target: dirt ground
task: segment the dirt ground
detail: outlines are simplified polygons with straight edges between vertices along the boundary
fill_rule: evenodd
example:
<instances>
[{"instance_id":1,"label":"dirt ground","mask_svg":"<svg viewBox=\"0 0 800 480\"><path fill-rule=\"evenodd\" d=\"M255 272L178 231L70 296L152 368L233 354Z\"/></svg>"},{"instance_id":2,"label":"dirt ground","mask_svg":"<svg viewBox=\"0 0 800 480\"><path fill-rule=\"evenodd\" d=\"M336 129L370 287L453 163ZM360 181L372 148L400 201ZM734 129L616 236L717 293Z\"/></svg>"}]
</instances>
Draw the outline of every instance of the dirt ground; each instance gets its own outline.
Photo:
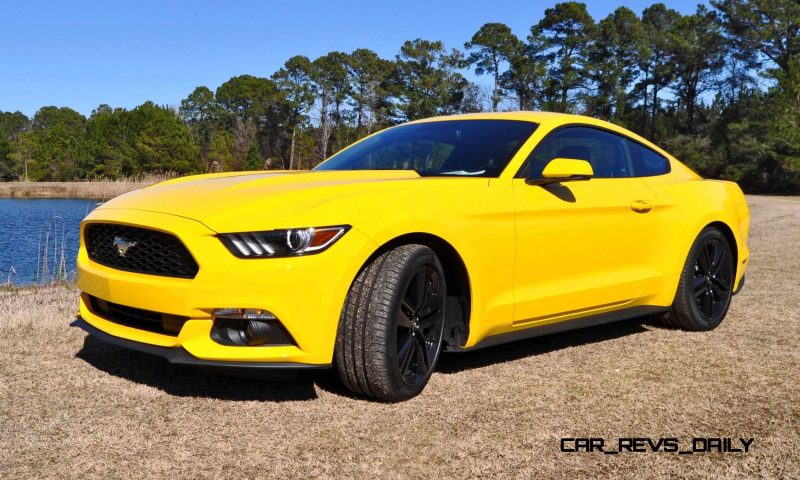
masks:
<instances>
[{"instance_id":1,"label":"dirt ground","mask_svg":"<svg viewBox=\"0 0 800 480\"><path fill-rule=\"evenodd\" d=\"M749 197L753 220L750 268L745 289L735 297L726 321L711 333L690 333L663 328L640 319L516 343L471 353L445 355L424 394L406 403L389 405L351 397L331 375L322 374L287 383L228 378L172 367L161 360L101 343L69 325L76 304L74 287L0 292L0 477L8 479L54 477L77 478L312 478L470 478L682 477L687 478L800 478L800 199ZM664 453L624 453L617 455L559 452L560 437L602 437L615 444L619 437L677 437L689 448L693 437L754 437L750 453L702 453L687 455Z\"/></svg>"}]
</instances>

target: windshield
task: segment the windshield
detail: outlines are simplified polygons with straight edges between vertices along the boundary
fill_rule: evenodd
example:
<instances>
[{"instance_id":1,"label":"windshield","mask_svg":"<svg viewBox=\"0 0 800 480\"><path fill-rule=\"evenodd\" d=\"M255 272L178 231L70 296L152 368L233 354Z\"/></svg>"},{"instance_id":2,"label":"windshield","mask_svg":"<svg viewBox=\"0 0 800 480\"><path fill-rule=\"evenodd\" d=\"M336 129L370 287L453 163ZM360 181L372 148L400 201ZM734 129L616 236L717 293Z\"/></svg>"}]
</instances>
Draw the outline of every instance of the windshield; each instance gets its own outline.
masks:
<instances>
[{"instance_id":1,"label":"windshield","mask_svg":"<svg viewBox=\"0 0 800 480\"><path fill-rule=\"evenodd\" d=\"M382 131L334 155L314 170L414 170L424 176L459 176L498 177L520 147L536 129L537 124L523 121L501 120L451 120L403 125Z\"/></svg>"}]
</instances>

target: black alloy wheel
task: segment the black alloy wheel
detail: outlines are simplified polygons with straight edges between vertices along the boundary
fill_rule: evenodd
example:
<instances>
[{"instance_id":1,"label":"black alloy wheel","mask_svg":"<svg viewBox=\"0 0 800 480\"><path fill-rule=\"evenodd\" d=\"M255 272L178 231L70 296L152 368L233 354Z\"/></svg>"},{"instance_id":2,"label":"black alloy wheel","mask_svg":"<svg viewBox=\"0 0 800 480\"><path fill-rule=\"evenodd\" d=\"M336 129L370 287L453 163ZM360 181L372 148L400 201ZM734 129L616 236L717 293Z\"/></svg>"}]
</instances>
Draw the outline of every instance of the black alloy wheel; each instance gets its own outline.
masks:
<instances>
[{"instance_id":1,"label":"black alloy wheel","mask_svg":"<svg viewBox=\"0 0 800 480\"><path fill-rule=\"evenodd\" d=\"M701 249L694 266L693 287L697 309L707 322L714 323L719 323L726 310L732 294L733 277L732 264L726 257L730 255L728 247L719 240L715 238L706 243Z\"/></svg>"},{"instance_id":2,"label":"black alloy wheel","mask_svg":"<svg viewBox=\"0 0 800 480\"><path fill-rule=\"evenodd\" d=\"M736 261L734 251L724 234L717 227L707 227L699 235L692 246L681 273L678 287L670 314L661 320L668 325L694 331L710 330L718 326L726 315L731 302L735 277L735 269Z\"/></svg>"},{"instance_id":3,"label":"black alloy wheel","mask_svg":"<svg viewBox=\"0 0 800 480\"><path fill-rule=\"evenodd\" d=\"M418 269L410 281L398 310L396 353L397 363L401 377L407 385L414 386L426 381L434 366L440 349L443 334L444 318L443 281L438 271L431 265L425 265Z\"/></svg>"}]
</instances>

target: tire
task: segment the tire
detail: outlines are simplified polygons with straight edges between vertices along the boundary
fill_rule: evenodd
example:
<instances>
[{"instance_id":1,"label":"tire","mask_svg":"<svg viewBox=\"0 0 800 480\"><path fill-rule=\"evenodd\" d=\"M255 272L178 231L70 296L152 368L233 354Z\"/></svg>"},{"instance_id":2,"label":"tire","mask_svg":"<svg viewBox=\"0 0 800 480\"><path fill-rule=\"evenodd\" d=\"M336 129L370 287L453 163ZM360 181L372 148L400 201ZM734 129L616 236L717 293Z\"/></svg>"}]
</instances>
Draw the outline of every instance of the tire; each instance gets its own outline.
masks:
<instances>
[{"instance_id":1,"label":"tire","mask_svg":"<svg viewBox=\"0 0 800 480\"><path fill-rule=\"evenodd\" d=\"M422 391L431 376L441 351L444 328L446 288L442 267L436 255L430 248L420 245L404 245L380 255L365 266L354 281L347 296L340 318L335 347L334 362L342 382L353 392L385 401L401 401L414 397Z\"/></svg>"},{"instance_id":2,"label":"tire","mask_svg":"<svg viewBox=\"0 0 800 480\"><path fill-rule=\"evenodd\" d=\"M730 305L735 274L734 256L731 246L721 231L713 227L708 227L702 231L692 246L680 276L679 286L669 315L664 320L667 325L693 331L705 331L714 329L722 322Z\"/></svg>"}]
</instances>

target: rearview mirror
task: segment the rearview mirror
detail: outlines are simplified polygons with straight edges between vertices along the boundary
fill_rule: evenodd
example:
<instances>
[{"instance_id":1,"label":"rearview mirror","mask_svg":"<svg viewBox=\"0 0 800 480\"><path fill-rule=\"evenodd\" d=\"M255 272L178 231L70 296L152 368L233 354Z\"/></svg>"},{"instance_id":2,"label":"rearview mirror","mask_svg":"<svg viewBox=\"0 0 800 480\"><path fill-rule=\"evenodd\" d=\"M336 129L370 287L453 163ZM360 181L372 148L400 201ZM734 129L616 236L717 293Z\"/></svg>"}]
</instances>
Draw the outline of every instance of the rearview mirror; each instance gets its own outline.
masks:
<instances>
[{"instance_id":1,"label":"rearview mirror","mask_svg":"<svg viewBox=\"0 0 800 480\"><path fill-rule=\"evenodd\" d=\"M526 183L530 185L542 185L569 181L588 180L593 176L593 170L591 165L588 161L576 159L560 158L554 158L547 164L542 172L541 178L530 178L526 179Z\"/></svg>"}]
</instances>

